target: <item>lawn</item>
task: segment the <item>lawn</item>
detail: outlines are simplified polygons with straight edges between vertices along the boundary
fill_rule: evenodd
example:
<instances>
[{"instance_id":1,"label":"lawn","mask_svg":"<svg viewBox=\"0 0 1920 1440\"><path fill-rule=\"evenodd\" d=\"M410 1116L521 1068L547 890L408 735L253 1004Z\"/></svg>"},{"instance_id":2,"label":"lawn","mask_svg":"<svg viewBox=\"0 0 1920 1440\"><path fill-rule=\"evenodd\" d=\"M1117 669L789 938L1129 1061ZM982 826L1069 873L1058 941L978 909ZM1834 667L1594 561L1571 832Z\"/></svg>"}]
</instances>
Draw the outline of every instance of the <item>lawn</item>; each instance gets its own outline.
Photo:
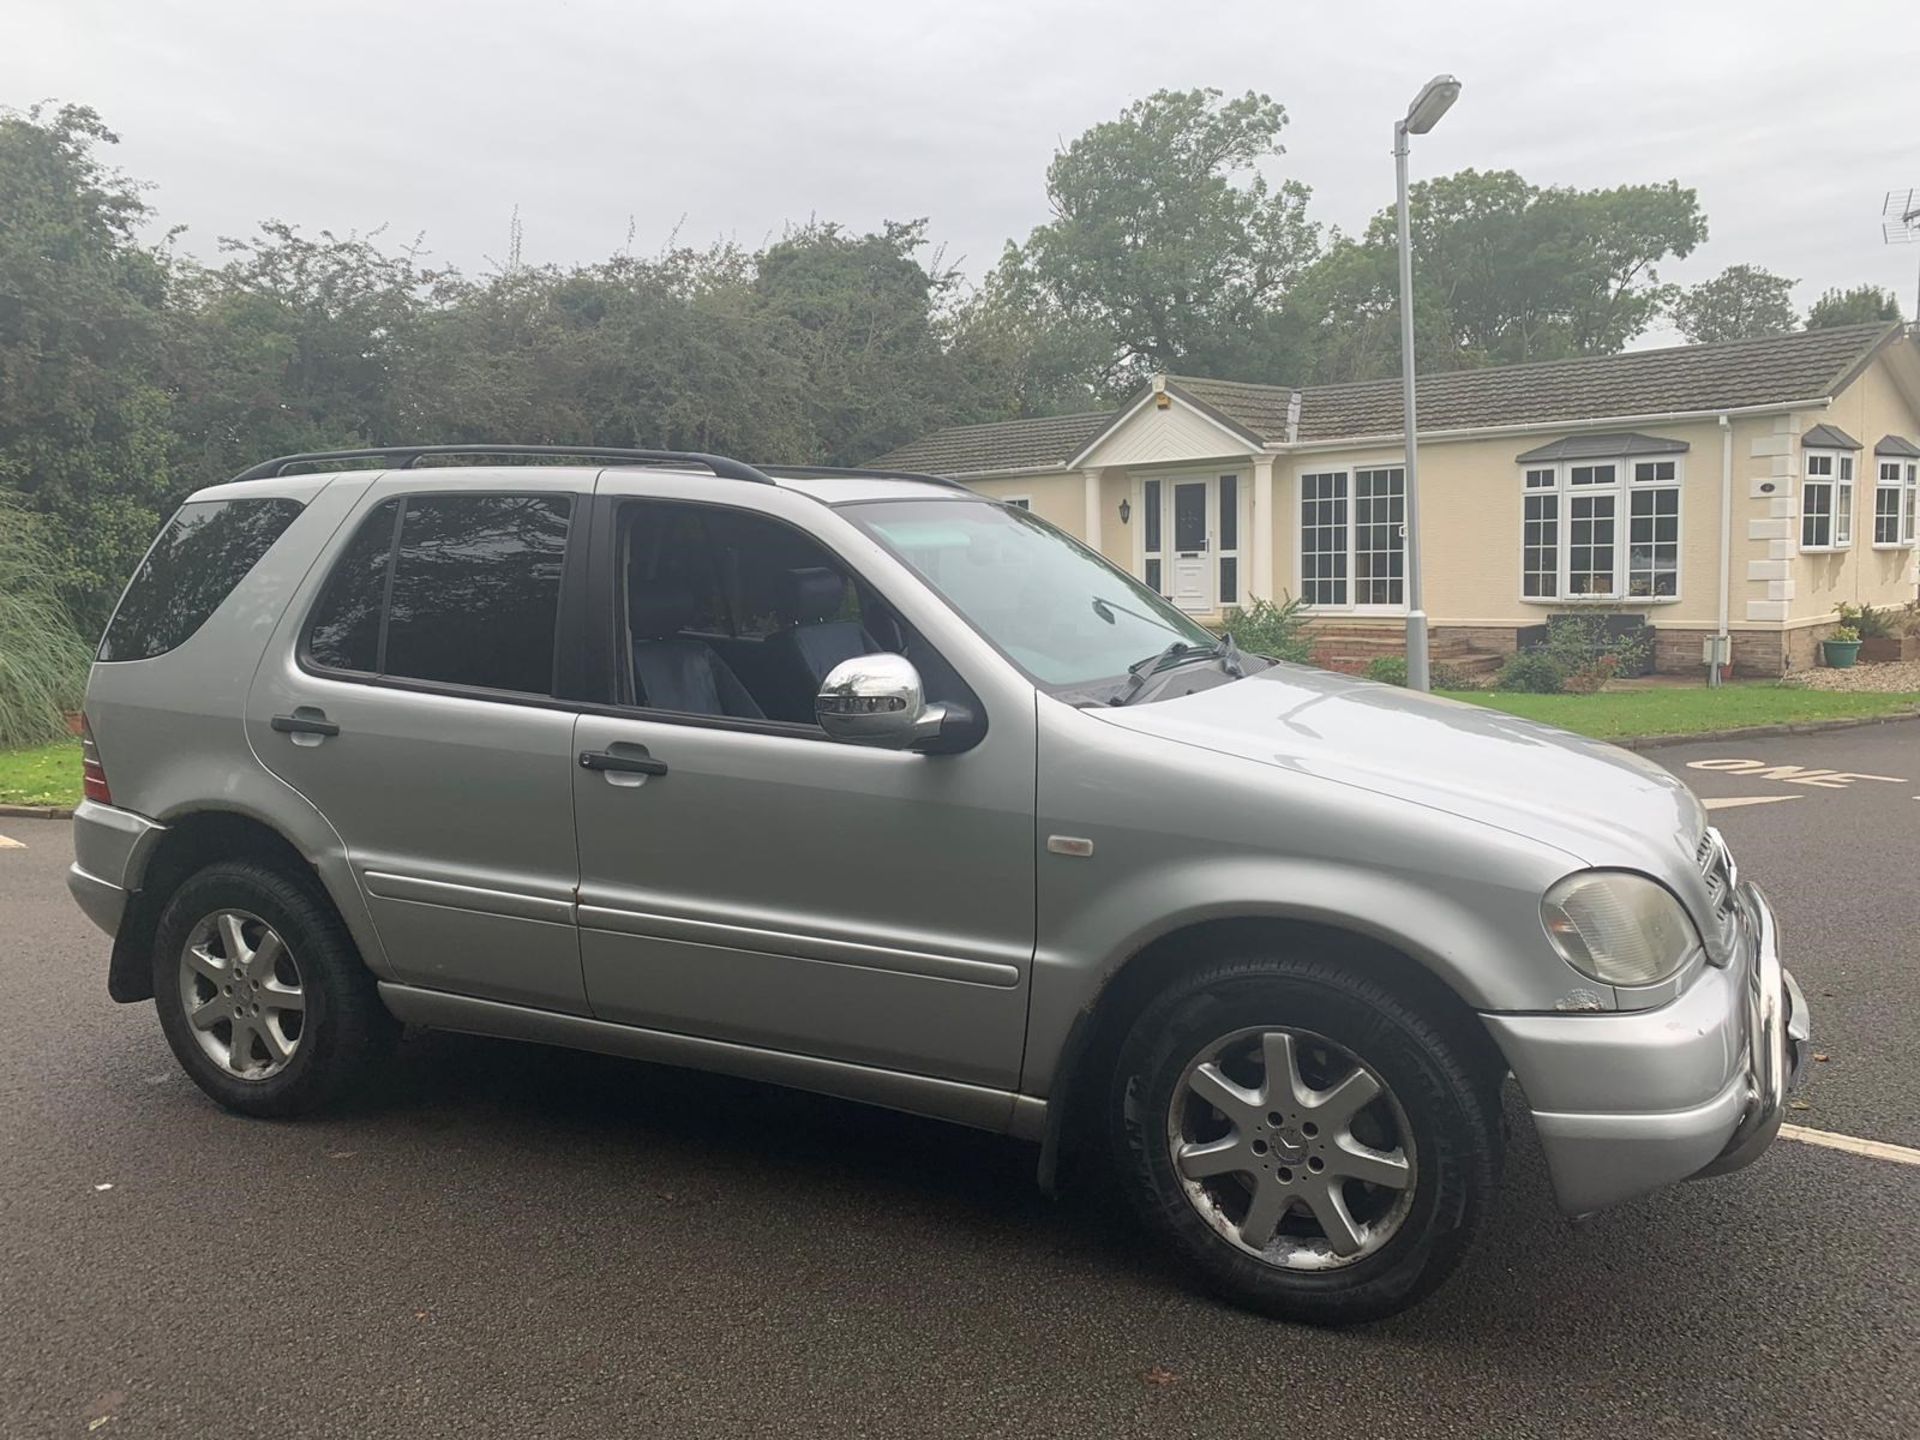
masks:
<instances>
[{"instance_id":1,"label":"lawn","mask_svg":"<svg viewBox=\"0 0 1920 1440\"><path fill-rule=\"evenodd\" d=\"M66 740L43 746L24 749L0 750L0 804L74 808L81 800L80 746L76 740Z\"/></svg>"},{"instance_id":2,"label":"lawn","mask_svg":"<svg viewBox=\"0 0 1920 1440\"><path fill-rule=\"evenodd\" d=\"M1719 689L1670 687L1617 691L1593 695L1545 695L1497 692L1444 692L1455 698L1587 735L1610 740L1653 735L1673 735L1763 726L1914 713L1920 706L1920 694L1815 691L1774 684L1732 684Z\"/></svg>"}]
</instances>

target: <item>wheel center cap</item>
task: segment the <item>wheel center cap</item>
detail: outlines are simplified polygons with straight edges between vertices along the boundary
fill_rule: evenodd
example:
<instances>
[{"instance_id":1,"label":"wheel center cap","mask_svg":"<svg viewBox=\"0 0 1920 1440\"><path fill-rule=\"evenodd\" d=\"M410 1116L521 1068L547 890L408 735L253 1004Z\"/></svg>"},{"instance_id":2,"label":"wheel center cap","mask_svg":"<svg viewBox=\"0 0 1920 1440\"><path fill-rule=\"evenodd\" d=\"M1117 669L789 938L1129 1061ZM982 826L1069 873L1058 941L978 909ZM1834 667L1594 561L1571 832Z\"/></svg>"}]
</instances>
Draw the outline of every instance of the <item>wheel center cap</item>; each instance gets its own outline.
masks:
<instances>
[{"instance_id":1,"label":"wheel center cap","mask_svg":"<svg viewBox=\"0 0 1920 1440\"><path fill-rule=\"evenodd\" d=\"M1290 1128L1284 1128L1273 1131L1273 1143L1276 1151L1283 1159L1296 1160L1306 1154L1306 1142L1299 1132Z\"/></svg>"}]
</instances>

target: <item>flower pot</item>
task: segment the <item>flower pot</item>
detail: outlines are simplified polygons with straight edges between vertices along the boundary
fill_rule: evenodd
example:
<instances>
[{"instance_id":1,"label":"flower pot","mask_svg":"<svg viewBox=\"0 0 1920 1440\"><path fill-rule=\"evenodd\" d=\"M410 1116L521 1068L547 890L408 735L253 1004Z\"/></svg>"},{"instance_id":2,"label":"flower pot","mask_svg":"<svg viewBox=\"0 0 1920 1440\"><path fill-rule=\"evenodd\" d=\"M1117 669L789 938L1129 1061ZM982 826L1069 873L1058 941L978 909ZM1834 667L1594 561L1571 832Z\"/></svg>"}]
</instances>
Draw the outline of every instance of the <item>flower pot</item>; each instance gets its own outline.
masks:
<instances>
[{"instance_id":1,"label":"flower pot","mask_svg":"<svg viewBox=\"0 0 1920 1440\"><path fill-rule=\"evenodd\" d=\"M1828 639L1821 642L1826 665L1831 668L1851 668L1855 665L1862 643L1861 641L1837 641Z\"/></svg>"}]
</instances>

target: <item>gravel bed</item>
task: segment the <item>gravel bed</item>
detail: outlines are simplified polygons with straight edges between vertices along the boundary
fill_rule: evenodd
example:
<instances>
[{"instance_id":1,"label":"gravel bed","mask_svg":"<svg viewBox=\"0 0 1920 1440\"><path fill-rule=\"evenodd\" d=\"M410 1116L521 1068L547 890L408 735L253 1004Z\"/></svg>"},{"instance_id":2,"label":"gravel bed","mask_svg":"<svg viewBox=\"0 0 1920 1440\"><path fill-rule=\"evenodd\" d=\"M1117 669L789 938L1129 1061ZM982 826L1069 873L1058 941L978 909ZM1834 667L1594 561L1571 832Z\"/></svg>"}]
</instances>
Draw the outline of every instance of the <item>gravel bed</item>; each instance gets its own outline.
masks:
<instances>
[{"instance_id":1,"label":"gravel bed","mask_svg":"<svg viewBox=\"0 0 1920 1440\"><path fill-rule=\"evenodd\" d=\"M1805 688L1832 691L1908 693L1920 691L1920 660L1875 664L1860 664L1848 669L1816 668L1788 678L1788 682Z\"/></svg>"}]
</instances>

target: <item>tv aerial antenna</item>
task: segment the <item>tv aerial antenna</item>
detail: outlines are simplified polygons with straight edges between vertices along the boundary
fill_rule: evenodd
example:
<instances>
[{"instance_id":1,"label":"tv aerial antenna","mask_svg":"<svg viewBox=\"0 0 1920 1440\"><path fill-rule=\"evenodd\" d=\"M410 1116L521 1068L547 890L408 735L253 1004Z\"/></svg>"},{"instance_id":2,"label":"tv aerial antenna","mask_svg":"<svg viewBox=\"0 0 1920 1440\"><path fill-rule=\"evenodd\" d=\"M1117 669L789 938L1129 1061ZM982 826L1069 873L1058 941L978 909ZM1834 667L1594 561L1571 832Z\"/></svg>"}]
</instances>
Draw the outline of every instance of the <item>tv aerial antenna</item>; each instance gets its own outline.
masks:
<instances>
[{"instance_id":1,"label":"tv aerial antenna","mask_svg":"<svg viewBox=\"0 0 1920 1440\"><path fill-rule=\"evenodd\" d=\"M1906 244L1920 244L1920 189L1910 188L1904 191L1894 190L1887 192L1883 205L1882 216L1883 242L1889 245ZM1917 281L1914 320L1920 324L1920 281Z\"/></svg>"}]
</instances>

